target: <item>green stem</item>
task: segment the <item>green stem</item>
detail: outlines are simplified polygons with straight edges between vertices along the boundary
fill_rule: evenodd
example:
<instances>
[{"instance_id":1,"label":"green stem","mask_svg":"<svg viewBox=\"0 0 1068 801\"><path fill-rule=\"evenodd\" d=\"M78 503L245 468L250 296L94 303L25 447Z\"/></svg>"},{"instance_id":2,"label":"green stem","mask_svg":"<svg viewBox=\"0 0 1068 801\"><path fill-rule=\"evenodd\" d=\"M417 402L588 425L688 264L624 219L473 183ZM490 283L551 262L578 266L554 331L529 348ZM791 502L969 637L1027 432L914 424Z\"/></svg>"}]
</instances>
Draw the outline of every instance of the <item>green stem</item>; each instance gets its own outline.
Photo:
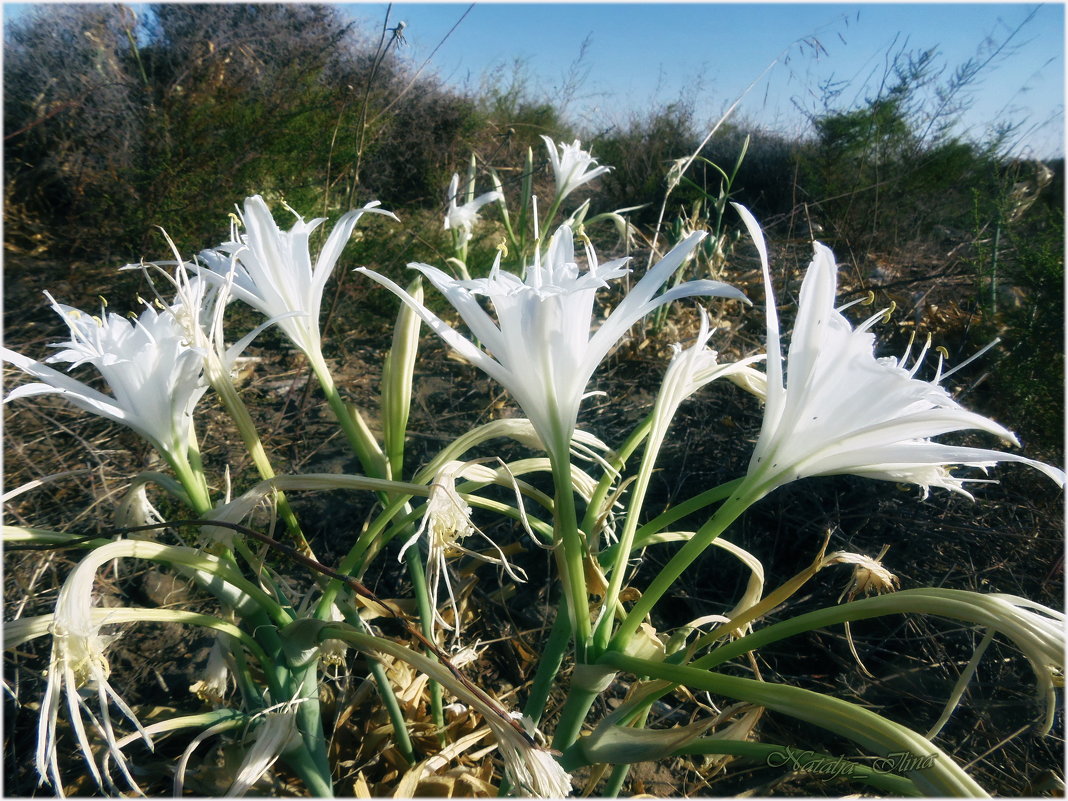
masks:
<instances>
[{"instance_id":1,"label":"green stem","mask_svg":"<svg viewBox=\"0 0 1068 801\"><path fill-rule=\"evenodd\" d=\"M554 749L564 751L579 739L584 721L590 709L601 692L593 689L577 686L573 680L563 707L560 718L555 731L552 744Z\"/></svg>"},{"instance_id":2,"label":"green stem","mask_svg":"<svg viewBox=\"0 0 1068 801\"><path fill-rule=\"evenodd\" d=\"M228 413L233 420L248 452L262 479L267 480L274 478L276 474L267 455L253 420L233 383L228 375L212 384ZM275 494L276 509L297 547L309 556L313 554L296 517L283 492L279 489Z\"/></svg>"},{"instance_id":3,"label":"green stem","mask_svg":"<svg viewBox=\"0 0 1068 801\"><path fill-rule=\"evenodd\" d=\"M586 650L591 640L592 628L589 613L585 574L583 537L578 528L577 515L571 478L571 466L568 458L550 455L555 492L554 513L554 541L562 546L555 549L558 564L564 583L568 601L567 610L572 617L571 626L574 635L576 652L576 662L580 664L585 661Z\"/></svg>"},{"instance_id":4,"label":"green stem","mask_svg":"<svg viewBox=\"0 0 1068 801\"><path fill-rule=\"evenodd\" d=\"M532 721L534 726L538 726L545 711L545 707L571 638L571 632L568 620L568 615L558 610L547 641L541 651L533 682L524 710L524 715Z\"/></svg>"},{"instance_id":5,"label":"green stem","mask_svg":"<svg viewBox=\"0 0 1068 801\"><path fill-rule=\"evenodd\" d=\"M413 496L406 495L394 498L358 538L356 542L342 560L337 570L345 576L358 576L363 567L363 557L367 551L386 528L392 519L404 509ZM339 579L332 579L324 589L316 610L315 617L325 620L329 619L328 612L338 594L345 585Z\"/></svg>"},{"instance_id":6,"label":"green stem","mask_svg":"<svg viewBox=\"0 0 1068 801\"><path fill-rule=\"evenodd\" d=\"M333 787L331 777L331 769L328 756L328 743L323 730L322 711L319 700L318 659L312 659L309 665L300 672L300 698L308 700L296 706L296 721L309 761L302 777L312 796L317 798L333 797Z\"/></svg>"},{"instance_id":7,"label":"green stem","mask_svg":"<svg viewBox=\"0 0 1068 801\"><path fill-rule=\"evenodd\" d=\"M394 741L403 758L412 766L417 760L404 713L389 681L385 665L371 654L367 660L370 672L379 691L379 695L393 728ZM355 610L348 607L341 610L347 622L370 637L374 637L370 633L368 625Z\"/></svg>"},{"instance_id":8,"label":"green stem","mask_svg":"<svg viewBox=\"0 0 1068 801\"><path fill-rule=\"evenodd\" d=\"M689 565L751 504L750 498L735 494L726 500L717 510L711 519L688 541L680 549L657 575L624 619L608 646L612 649L623 650L630 638L654 606L672 586Z\"/></svg>"},{"instance_id":9,"label":"green stem","mask_svg":"<svg viewBox=\"0 0 1068 801\"><path fill-rule=\"evenodd\" d=\"M615 450L609 463L616 471L620 471L629 458L647 436L651 430L653 422L653 415L649 413L635 428L621 447ZM606 496L615 482L616 474L608 471L600 480L592 496L582 523L582 530L587 531L593 531L597 518L601 512Z\"/></svg>"},{"instance_id":10,"label":"green stem","mask_svg":"<svg viewBox=\"0 0 1068 801\"><path fill-rule=\"evenodd\" d=\"M334 414L346 436L366 475L382 479L387 476L387 466L384 454L358 410L347 405L337 390L323 357L319 354L309 355L309 363Z\"/></svg>"},{"instance_id":11,"label":"green stem","mask_svg":"<svg viewBox=\"0 0 1068 801\"><path fill-rule=\"evenodd\" d=\"M423 565L421 561L421 551L416 548L409 548L404 555L413 587L413 591L418 603L420 618L420 627L424 636L431 642L436 642L434 627L434 608L430 598ZM432 716L437 730L437 734L440 744L444 747L445 741L444 729L445 725L442 689L439 683L431 679L428 686L430 692ZM427 656L437 661L436 655L428 651ZM459 627L459 619L454 623Z\"/></svg>"},{"instance_id":12,"label":"green stem","mask_svg":"<svg viewBox=\"0 0 1068 801\"><path fill-rule=\"evenodd\" d=\"M734 492L744 479L738 478L724 483L694 496L662 513L639 528L634 536L633 550L644 547L647 540L673 523L710 505L720 502L728 497ZM599 553L600 562L604 567L617 557L620 543L616 543Z\"/></svg>"},{"instance_id":13,"label":"green stem","mask_svg":"<svg viewBox=\"0 0 1068 801\"><path fill-rule=\"evenodd\" d=\"M213 507L208 486L195 430L190 425L190 433L188 453L188 463L191 469L191 476L197 485L197 496L190 495L196 504L204 504L203 508L197 508L198 514L210 511ZM190 492L188 486L186 492Z\"/></svg>"},{"instance_id":14,"label":"green stem","mask_svg":"<svg viewBox=\"0 0 1068 801\"><path fill-rule=\"evenodd\" d=\"M213 506L204 481L202 468L199 473L190 461L189 454L185 454L175 451L164 450L160 452L170 465L185 492L192 507L198 517L206 517L211 511ZM196 450L198 464L200 453ZM192 445L189 450L190 454L194 452Z\"/></svg>"},{"instance_id":15,"label":"green stem","mask_svg":"<svg viewBox=\"0 0 1068 801\"><path fill-rule=\"evenodd\" d=\"M624 763L615 765L611 772L605 787L601 793L601 797L608 798L617 798L626 778L629 773L630 768L629 764Z\"/></svg>"}]
</instances>

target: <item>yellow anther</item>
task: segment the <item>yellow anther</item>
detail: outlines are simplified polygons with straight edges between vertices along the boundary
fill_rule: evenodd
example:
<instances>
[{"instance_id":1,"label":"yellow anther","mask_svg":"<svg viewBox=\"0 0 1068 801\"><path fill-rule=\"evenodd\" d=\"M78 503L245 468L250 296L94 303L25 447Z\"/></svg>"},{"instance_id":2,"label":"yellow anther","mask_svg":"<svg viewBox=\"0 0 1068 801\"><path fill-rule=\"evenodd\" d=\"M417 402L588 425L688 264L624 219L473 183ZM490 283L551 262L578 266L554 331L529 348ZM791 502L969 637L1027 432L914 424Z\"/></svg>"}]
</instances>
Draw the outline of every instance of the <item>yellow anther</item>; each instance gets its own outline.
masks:
<instances>
[{"instance_id":1,"label":"yellow anther","mask_svg":"<svg viewBox=\"0 0 1068 801\"><path fill-rule=\"evenodd\" d=\"M892 315L896 309L897 306L896 301L891 300L890 305L884 314L882 322L885 324L890 322Z\"/></svg>"},{"instance_id":2,"label":"yellow anther","mask_svg":"<svg viewBox=\"0 0 1068 801\"><path fill-rule=\"evenodd\" d=\"M283 207L299 219L303 219L301 215L297 212L285 201L284 197L280 197L280 202Z\"/></svg>"},{"instance_id":3,"label":"yellow anther","mask_svg":"<svg viewBox=\"0 0 1068 801\"><path fill-rule=\"evenodd\" d=\"M943 358L947 360L949 359L949 355L948 351L945 347L940 345L935 348L936 351L943 356Z\"/></svg>"},{"instance_id":4,"label":"yellow anther","mask_svg":"<svg viewBox=\"0 0 1068 801\"><path fill-rule=\"evenodd\" d=\"M137 313L131 310L127 312L126 316L130 319L135 321L139 318L138 317Z\"/></svg>"},{"instance_id":5,"label":"yellow anther","mask_svg":"<svg viewBox=\"0 0 1068 801\"><path fill-rule=\"evenodd\" d=\"M873 290L868 290L866 298L862 301L860 305L866 306L870 306L875 302L876 296Z\"/></svg>"},{"instance_id":6,"label":"yellow anther","mask_svg":"<svg viewBox=\"0 0 1068 801\"><path fill-rule=\"evenodd\" d=\"M241 225L241 220L237 214L233 212L229 212L229 217L233 225Z\"/></svg>"},{"instance_id":7,"label":"yellow anther","mask_svg":"<svg viewBox=\"0 0 1068 801\"><path fill-rule=\"evenodd\" d=\"M75 319L79 319L82 315L80 311L76 309L70 309L67 313L70 318Z\"/></svg>"},{"instance_id":8,"label":"yellow anther","mask_svg":"<svg viewBox=\"0 0 1068 801\"><path fill-rule=\"evenodd\" d=\"M94 315L91 319L95 321L96 322L98 326L103 327L103 322L101 318Z\"/></svg>"},{"instance_id":9,"label":"yellow anther","mask_svg":"<svg viewBox=\"0 0 1068 801\"><path fill-rule=\"evenodd\" d=\"M167 308L163 302L158 298L154 298L154 304L158 309L164 310Z\"/></svg>"},{"instance_id":10,"label":"yellow anther","mask_svg":"<svg viewBox=\"0 0 1068 801\"><path fill-rule=\"evenodd\" d=\"M105 308L109 305L105 297L101 295L97 295L100 300L103 307Z\"/></svg>"},{"instance_id":11,"label":"yellow anther","mask_svg":"<svg viewBox=\"0 0 1068 801\"><path fill-rule=\"evenodd\" d=\"M496 248L501 253L503 258L507 258L508 254L508 249L506 240L502 237L500 241L497 243Z\"/></svg>"}]
</instances>

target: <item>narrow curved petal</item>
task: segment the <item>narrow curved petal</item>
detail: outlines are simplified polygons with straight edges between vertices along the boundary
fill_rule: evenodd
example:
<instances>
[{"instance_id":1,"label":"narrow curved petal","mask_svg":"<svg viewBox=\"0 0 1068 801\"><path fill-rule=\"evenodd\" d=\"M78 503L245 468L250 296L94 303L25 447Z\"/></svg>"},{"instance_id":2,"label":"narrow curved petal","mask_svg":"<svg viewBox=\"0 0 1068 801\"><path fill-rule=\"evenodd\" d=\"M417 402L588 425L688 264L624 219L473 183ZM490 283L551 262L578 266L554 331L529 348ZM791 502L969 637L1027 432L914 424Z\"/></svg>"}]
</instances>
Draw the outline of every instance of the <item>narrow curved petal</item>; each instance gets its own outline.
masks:
<instances>
[{"instance_id":1,"label":"narrow curved petal","mask_svg":"<svg viewBox=\"0 0 1068 801\"><path fill-rule=\"evenodd\" d=\"M356 268L356 271L366 275L392 292L405 303L437 334L451 347L467 360L503 384L508 385L511 375L500 365L422 304L411 297L408 292L388 278L366 268Z\"/></svg>"},{"instance_id":2,"label":"narrow curved petal","mask_svg":"<svg viewBox=\"0 0 1068 801\"><path fill-rule=\"evenodd\" d=\"M652 301L653 296L704 234L695 234L675 248L640 281L592 336L596 291L627 272L623 258L599 266L592 248L586 248L587 270L580 269L576 257L573 231L565 224L556 231L544 251L537 253L524 278L500 270L499 258L487 278L457 281L439 269L423 264L409 265L423 273L456 309L480 344L492 353L492 357L444 323L393 282L368 270L361 270L405 301L449 345L508 389L523 410L549 452L565 458L577 423L579 408L596 367L627 329L644 314L677 298L698 295L743 296L736 290L718 282L704 281L682 284ZM488 299L494 318L483 308L480 298Z\"/></svg>"}]
</instances>

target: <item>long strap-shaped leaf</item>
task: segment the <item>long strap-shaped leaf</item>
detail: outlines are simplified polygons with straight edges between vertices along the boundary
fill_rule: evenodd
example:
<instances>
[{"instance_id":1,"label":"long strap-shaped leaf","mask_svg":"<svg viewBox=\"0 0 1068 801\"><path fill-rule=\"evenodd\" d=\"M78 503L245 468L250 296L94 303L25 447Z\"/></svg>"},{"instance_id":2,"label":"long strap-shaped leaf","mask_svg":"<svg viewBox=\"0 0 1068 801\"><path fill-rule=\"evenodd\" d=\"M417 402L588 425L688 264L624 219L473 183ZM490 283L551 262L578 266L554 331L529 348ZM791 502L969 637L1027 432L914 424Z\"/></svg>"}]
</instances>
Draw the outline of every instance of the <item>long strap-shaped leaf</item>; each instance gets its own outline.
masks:
<instances>
[{"instance_id":1,"label":"long strap-shaped leaf","mask_svg":"<svg viewBox=\"0 0 1068 801\"><path fill-rule=\"evenodd\" d=\"M721 674L688 666L673 665L630 657L618 652L606 652L599 660L600 664L642 675L665 680L763 706L771 710L814 724L848 738L868 750L881 756L900 754L919 759L933 755L934 759L923 760L924 768L910 771L908 775L923 792L936 796L987 797L987 793L941 749L916 732L857 705L810 690Z\"/></svg>"}]
</instances>

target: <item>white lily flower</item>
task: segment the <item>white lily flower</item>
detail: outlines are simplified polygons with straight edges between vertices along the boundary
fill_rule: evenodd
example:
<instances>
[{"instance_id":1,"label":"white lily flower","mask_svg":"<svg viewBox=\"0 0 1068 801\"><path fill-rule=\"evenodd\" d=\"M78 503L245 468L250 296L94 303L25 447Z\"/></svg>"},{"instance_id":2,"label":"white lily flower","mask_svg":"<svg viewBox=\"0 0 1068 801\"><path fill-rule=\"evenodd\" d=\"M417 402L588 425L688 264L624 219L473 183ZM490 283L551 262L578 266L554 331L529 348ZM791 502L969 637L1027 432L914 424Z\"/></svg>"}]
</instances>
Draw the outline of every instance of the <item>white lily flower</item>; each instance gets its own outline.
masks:
<instances>
[{"instance_id":1,"label":"white lily flower","mask_svg":"<svg viewBox=\"0 0 1068 801\"><path fill-rule=\"evenodd\" d=\"M379 202L374 200L362 208L345 213L336 223L313 265L309 249L309 236L326 218L318 218L306 223L298 214L297 221L289 231L280 230L262 197L255 195L245 200L242 218L246 231L240 235L234 232L231 239L213 251L204 251L199 255L208 267L199 269L199 274L217 283L225 283L232 272L230 293L275 321L297 347L312 357L321 351L319 320L323 290L344 247L360 217L368 211L396 218L392 213L378 208Z\"/></svg>"},{"instance_id":2,"label":"white lily flower","mask_svg":"<svg viewBox=\"0 0 1068 801\"><path fill-rule=\"evenodd\" d=\"M582 149L580 140L576 140L571 144L558 144L549 136L542 136L547 148L555 179L556 193L555 198L558 203L576 189L612 169L607 166L599 166L590 153Z\"/></svg>"},{"instance_id":3,"label":"white lily flower","mask_svg":"<svg viewBox=\"0 0 1068 801\"><path fill-rule=\"evenodd\" d=\"M225 308L235 299L231 293L234 274L229 272L223 282L196 273L196 265L181 263L173 278L166 276L177 291L170 309L194 346L202 350L205 355L205 375L211 385L222 391L222 385L235 381L236 366L242 358L241 354L262 331L282 319L300 317L300 312L289 312L263 322L231 346L226 346L224 327ZM193 268L194 274L190 275L186 268Z\"/></svg>"},{"instance_id":4,"label":"white lily flower","mask_svg":"<svg viewBox=\"0 0 1068 801\"><path fill-rule=\"evenodd\" d=\"M479 218L478 212L484 205L504 199L502 193L495 190L481 195L462 205L457 204L459 193L459 175L454 173L448 189L448 199L449 207L444 220L444 230L458 230L460 234L460 245L466 244L472 237L473 226Z\"/></svg>"},{"instance_id":5,"label":"white lily flower","mask_svg":"<svg viewBox=\"0 0 1068 801\"><path fill-rule=\"evenodd\" d=\"M79 564L64 583L59 592L50 629L53 645L47 676L47 684L38 721L38 740L36 754L36 767L41 778L49 780L60 795L64 791L56 750L56 731L61 697L65 696L70 720L76 740L94 779L104 789L104 783L96 763L83 716L87 716L91 725L108 745L108 749L132 788L139 789L130 773L113 728L109 707L113 703L135 727L151 749L153 743L133 711L108 683L110 667L104 651L116 637L100 634L108 618L92 602L93 583L98 562L90 557ZM91 709L83 691L96 693L97 711Z\"/></svg>"},{"instance_id":6,"label":"white lily flower","mask_svg":"<svg viewBox=\"0 0 1068 801\"><path fill-rule=\"evenodd\" d=\"M980 429L1019 445L1013 433L997 423L960 407L939 383L942 369L930 382L915 377L927 347L907 369L908 352L900 359L874 357L874 336L868 331L886 312L877 313L855 329L834 306L838 271L831 249L814 242L814 256L801 287L798 313L791 341L784 387L778 323L765 243L758 224L747 210L735 204L758 248L763 268L767 302L767 400L762 428L749 468L748 483L761 494L804 476L847 474L920 485L926 495L933 485L972 497L962 486L970 480L950 474L951 465L986 468L1005 460L1031 465L1064 487L1065 475L1060 469L1014 454L985 449L952 446L931 441L931 437L959 430Z\"/></svg>"},{"instance_id":7,"label":"white lily flower","mask_svg":"<svg viewBox=\"0 0 1068 801\"><path fill-rule=\"evenodd\" d=\"M703 236L696 234L674 248L633 287L596 331L591 331L596 291L627 272L622 258L599 266L593 248L587 248L588 269L581 273L575 258L572 230L564 225L553 236L544 255L538 253L524 280L500 269L499 256L488 278L462 281L426 264L409 264L424 274L457 310L473 334L490 353L483 350L457 332L390 279L363 268L358 269L399 296L455 351L507 388L522 407L550 454L564 459L577 423L578 410L588 382L599 364L633 324L658 307L681 297L708 295L745 299L741 291L720 282L704 280L682 283L653 299L654 295ZM480 306L477 295L488 297L496 313L496 322Z\"/></svg>"},{"instance_id":8,"label":"white lily flower","mask_svg":"<svg viewBox=\"0 0 1068 801\"><path fill-rule=\"evenodd\" d=\"M4 401L48 393L61 395L77 407L128 426L146 438L161 452L184 460L189 448L194 407L208 387L203 374L204 352L189 345L186 334L170 311L160 312L150 306L134 321L112 313L96 317L59 303L45 293L55 310L69 327L72 340L52 345L63 350L46 359L46 363L69 362L72 368L90 362L104 377L114 396L109 396L42 363L4 348L0 352L5 360L42 382L23 385L11 391Z\"/></svg>"}]
</instances>

